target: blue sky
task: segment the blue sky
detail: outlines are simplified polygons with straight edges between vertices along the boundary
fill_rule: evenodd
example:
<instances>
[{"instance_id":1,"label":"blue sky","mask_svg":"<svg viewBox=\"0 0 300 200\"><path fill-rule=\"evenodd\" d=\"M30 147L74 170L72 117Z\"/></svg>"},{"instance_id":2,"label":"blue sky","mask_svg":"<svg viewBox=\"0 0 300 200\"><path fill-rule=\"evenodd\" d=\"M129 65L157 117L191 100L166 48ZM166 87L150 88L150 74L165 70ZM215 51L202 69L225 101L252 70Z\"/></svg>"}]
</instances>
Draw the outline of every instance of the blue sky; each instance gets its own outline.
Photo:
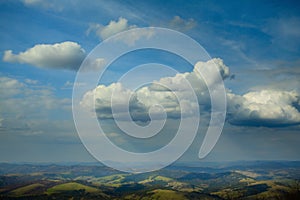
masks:
<instances>
[{"instance_id":1,"label":"blue sky","mask_svg":"<svg viewBox=\"0 0 300 200\"><path fill-rule=\"evenodd\" d=\"M18 162L23 161L53 162L60 161L95 161L85 149L78 137L72 116L72 90L78 68L85 57L100 42L118 32L134 28L151 26L169 28L185 33L202 45L212 58L221 59L220 69L229 69L229 73L223 76L225 86L227 90L228 113L222 135L214 149L203 161L238 160L299 160L300 124L300 6L297 1L191 1L67 1L13 0L15 1L0 1L0 93L0 161ZM110 66L101 83L108 87L127 71L139 64L155 62L170 66L182 73L192 73L194 67L176 56L166 52L150 50L144 50L125 55ZM128 142L118 131L108 113L100 113L99 117L114 141L123 147L132 150L151 149L155 141L150 142L149 147L139 140ZM181 160L198 160L197 155L206 126L205 116L196 139ZM175 117L169 120L165 132L172 132L178 121ZM170 135L167 135L158 139L165 142L170 139ZM161 78L162 74L144 74ZM98 110L108 108L100 104ZM200 107L204 115L207 107ZM106 98L100 95L99 100Z\"/></svg>"}]
</instances>

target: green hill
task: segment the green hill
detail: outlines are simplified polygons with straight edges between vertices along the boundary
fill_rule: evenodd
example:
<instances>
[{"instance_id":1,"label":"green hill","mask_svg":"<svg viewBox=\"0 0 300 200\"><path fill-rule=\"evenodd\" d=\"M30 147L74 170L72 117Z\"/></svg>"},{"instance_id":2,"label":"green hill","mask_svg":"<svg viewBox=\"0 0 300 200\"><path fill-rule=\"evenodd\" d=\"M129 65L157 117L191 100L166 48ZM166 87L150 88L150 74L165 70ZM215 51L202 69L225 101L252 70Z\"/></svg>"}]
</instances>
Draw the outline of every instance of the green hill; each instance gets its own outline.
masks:
<instances>
[{"instance_id":1,"label":"green hill","mask_svg":"<svg viewBox=\"0 0 300 200\"><path fill-rule=\"evenodd\" d=\"M32 184L22 187L18 188L14 190L10 191L9 195L12 196L25 196L30 194L30 195L34 193L42 193L38 191L42 191L45 186L44 185L39 183L34 183L36 184Z\"/></svg>"},{"instance_id":2,"label":"green hill","mask_svg":"<svg viewBox=\"0 0 300 200\"><path fill-rule=\"evenodd\" d=\"M93 193L102 192L99 189L74 182L70 182L68 183L60 184L55 186L48 189L46 193L50 195L54 193L59 193L68 191L83 190L88 193Z\"/></svg>"},{"instance_id":3,"label":"green hill","mask_svg":"<svg viewBox=\"0 0 300 200\"><path fill-rule=\"evenodd\" d=\"M143 200L154 200L152 199L159 200L185 200L189 199L185 197L183 193L171 190L163 189L158 189L150 191L145 194L140 195L134 194L128 195L123 199L130 200L140 199Z\"/></svg>"}]
</instances>

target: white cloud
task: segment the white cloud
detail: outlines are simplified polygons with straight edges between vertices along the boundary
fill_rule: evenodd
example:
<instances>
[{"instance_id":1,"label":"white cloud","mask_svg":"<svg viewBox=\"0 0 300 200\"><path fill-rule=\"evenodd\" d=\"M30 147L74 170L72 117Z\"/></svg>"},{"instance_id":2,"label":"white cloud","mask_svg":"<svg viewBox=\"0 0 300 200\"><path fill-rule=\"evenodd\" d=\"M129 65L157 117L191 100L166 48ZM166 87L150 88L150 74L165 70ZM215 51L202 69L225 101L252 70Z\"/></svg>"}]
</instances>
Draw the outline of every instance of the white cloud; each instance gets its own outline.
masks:
<instances>
[{"instance_id":1,"label":"white cloud","mask_svg":"<svg viewBox=\"0 0 300 200\"><path fill-rule=\"evenodd\" d=\"M98 71L102 69L106 64L106 60L103 58L94 58L96 59L91 59L84 61L86 62L84 66L86 66L80 70L85 71Z\"/></svg>"},{"instance_id":2,"label":"white cloud","mask_svg":"<svg viewBox=\"0 0 300 200\"><path fill-rule=\"evenodd\" d=\"M196 28L197 22L195 20L191 18L187 20L183 19L179 16L174 16L174 17L169 23L169 27L180 31L187 31L194 28L195 26Z\"/></svg>"},{"instance_id":3,"label":"white cloud","mask_svg":"<svg viewBox=\"0 0 300 200\"><path fill-rule=\"evenodd\" d=\"M150 85L142 87L135 91L124 88L120 83L115 83L108 86L101 85L86 94L82 100L82 105L88 109L92 109L93 102L95 96L97 116L100 118L112 119L111 106L111 102L117 103L113 105L118 107L118 117L122 116L128 107L127 99L130 99L129 107L134 120L139 121L146 121L150 119L148 113L152 106L158 104L162 106L169 117L178 118L182 115L187 116L192 116L198 105L203 112L210 110L210 97L206 85L210 85L214 93L217 78L213 72L209 74L208 82L205 83L199 73L200 68L209 73L213 65L217 67L223 79L229 78L230 73L228 68L221 59L216 58L205 62L199 62L195 64L193 72L179 73L172 77L164 77ZM295 91L274 90L266 89L261 91L251 92L241 95L228 92L228 114L227 118L230 123L235 125L250 126L264 126L268 127L277 126L287 126L300 124L300 95ZM189 81L198 98L197 106L192 103L190 97L189 88L184 83L185 80ZM159 108L156 112L154 108L154 116L161 117L162 112ZM112 100L112 93L114 95Z\"/></svg>"},{"instance_id":4,"label":"white cloud","mask_svg":"<svg viewBox=\"0 0 300 200\"><path fill-rule=\"evenodd\" d=\"M217 84L218 84L218 78L221 74L221 76L223 80L229 77L230 74L229 69L223 62L223 60L219 58L215 58L205 62L197 62L195 66L193 71L196 76L201 79L201 75L200 72L204 73L203 75L207 76L206 77L206 84L211 87ZM217 70L215 70L215 67L217 67Z\"/></svg>"},{"instance_id":5,"label":"white cloud","mask_svg":"<svg viewBox=\"0 0 300 200\"><path fill-rule=\"evenodd\" d=\"M262 30L266 33L270 35L272 38L272 45L276 45L277 49L279 47L285 50L293 51L297 51L299 49L300 39L300 18L298 17L291 17L287 18L278 18L269 20Z\"/></svg>"},{"instance_id":6,"label":"white cloud","mask_svg":"<svg viewBox=\"0 0 300 200\"><path fill-rule=\"evenodd\" d=\"M0 115L0 126L1 128L2 124L3 119Z\"/></svg>"},{"instance_id":7,"label":"white cloud","mask_svg":"<svg viewBox=\"0 0 300 200\"><path fill-rule=\"evenodd\" d=\"M220 74L223 80L229 77L230 71L229 73L229 68L225 65L222 59L218 58L214 58L206 62L202 62L200 61L196 63L192 72L188 73L178 73L176 76L172 77L168 77L162 78L159 82L167 86L174 91L175 90L184 90L188 89L183 87L184 85L182 84L185 79L189 80L193 86L195 90L204 90L205 85L201 76L200 71L205 71L202 69L206 69L205 72L210 72L210 69L217 67L219 74L211 73L215 70L211 70L212 72L208 74L205 74L209 80L209 84L211 85L215 84L216 79L217 80L216 76ZM199 81L203 81L200 84Z\"/></svg>"},{"instance_id":8,"label":"white cloud","mask_svg":"<svg viewBox=\"0 0 300 200\"><path fill-rule=\"evenodd\" d=\"M128 104L129 99L131 104L135 110L143 110L144 106L140 104L136 98L136 94L132 91L123 87L120 83L114 83L108 86L100 85L92 91L90 91L85 94L81 103L81 106L88 109L92 111L94 99L95 96L95 107L97 111L97 116L100 118L112 118L111 108L112 100L114 103L114 107L119 110L120 113L116 113L119 115L119 118L121 114L122 116L122 112L125 112Z\"/></svg>"},{"instance_id":9,"label":"white cloud","mask_svg":"<svg viewBox=\"0 0 300 200\"><path fill-rule=\"evenodd\" d=\"M64 109L67 113L72 102L68 99L62 99L56 98L51 88L39 87L38 88L36 84L32 85L32 82L37 83L33 80L30 80L30 83L25 83L29 81L22 82L13 78L5 77L0 77L0 89L1 93L0 100L0 114L1 124L0 131L3 133L18 133L22 134L29 135L34 133L43 132L43 126L38 123L42 121L44 126L46 121L51 124L51 115L58 116L54 113L59 111L61 114Z\"/></svg>"},{"instance_id":10,"label":"white cloud","mask_svg":"<svg viewBox=\"0 0 300 200\"><path fill-rule=\"evenodd\" d=\"M1 97L4 98L12 97L21 93L24 86L24 84L15 79L10 78L6 77L0 77L0 85Z\"/></svg>"},{"instance_id":11,"label":"white cloud","mask_svg":"<svg viewBox=\"0 0 300 200\"><path fill-rule=\"evenodd\" d=\"M85 57L85 50L78 44L74 42L67 41L62 43L50 44L38 44L31 48L26 50L26 51L15 54L10 50L5 50L3 60L7 62L11 62L24 63L43 68L64 69L77 70Z\"/></svg>"},{"instance_id":12,"label":"white cloud","mask_svg":"<svg viewBox=\"0 0 300 200\"><path fill-rule=\"evenodd\" d=\"M54 0L48 1L50 0L20 0L25 4L23 5L29 6L40 7L46 9L50 9L58 11L62 11L63 10L63 6L61 1Z\"/></svg>"},{"instance_id":13,"label":"white cloud","mask_svg":"<svg viewBox=\"0 0 300 200\"><path fill-rule=\"evenodd\" d=\"M106 26L99 24L95 23L91 23L88 30L87 29L87 33L88 35L91 31L95 31L96 35L103 40L117 33L137 27L134 25L130 25L128 24L128 20L122 17L121 16L118 20L118 21L111 20Z\"/></svg>"},{"instance_id":14,"label":"white cloud","mask_svg":"<svg viewBox=\"0 0 300 200\"><path fill-rule=\"evenodd\" d=\"M300 96L297 92L293 91L267 90L262 90L260 91L250 92L243 95L236 95L228 92L228 99L229 122L233 124L239 125L258 126L267 126L271 127L276 126L286 126L300 124Z\"/></svg>"},{"instance_id":15,"label":"white cloud","mask_svg":"<svg viewBox=\"0 0 300 200\"><path fill-rule=\"evenodd\" d=\"M87 36L88 35L92 32L96 32L94 33L102 40L104 40L120 32L136 28L138 27L135 25L129 25L127 19L121 17L116 21L111 20L107 26L95 23L90 23L89 27L86 32ZM150 28L146 30L142 29L133 30L129 33L125 35L121 34L114 38L115 41L120 41L130 46L134 45L136 41L142 38L144 39L148 39L152 37L155 33L154 29Z\"/></svg>"},{"instance_id":16,"label":"white cloud","mask_svg":"<svg viewBox=\"0 0 300 200\"><path fill-rule=\"evenodd\" d=\"M42 0L23 0L24 4L30 5L33 4L37 4L42 2Z\"/></svg>"},{"instance_id":17,"label":"white cloud","mask_svg":"<svg viewBox=\"0 0 300 200\"><path fill-rule=\"evenodd\" d=\"M136 29L131 31L130 33L118 35L118 36L114 38L115 41L119 41L123 42L129 46L133 46L135 43L137 41L141 39L148 39L152 37L155 33L155 30L151 28L147 28L149 29Z\"/></svg>"},{"instance_id":18,"label":"white cloud","mask_svg":"<svg viewBox=\"0 0 300 200\"><path fill-rule=\"evenodd\" d=\"M105 26L101 29L99 33L102 38L105 39L115 34L134 27L136 26L129 26L128 24L128 20L124 18L121 17L117 20L119 21L110 21L110 23L106 26Z\"/></svg>"},{"instance_id":19,"label":"white cloud","mask_svg":"<svg viewBox=\"0 0 300 200\"><path fill-rule=\"evenodd\" d=\"M61 88L62 89L73 89L74 86L79 87L85 86L87 84L83 83L77 82L76 83L68 81L67 80Z\"/></svg>"},{"instance_id":20,"label":"white cloud","mask_svg":"<svg viewBox=\"0 0 300 200\"><path fill-rule=\"evenodd\" d=\"M34 85L39 83L37 82L39 81L30 79L25 79L25 83Z\"/></svg>"},{"instance_id":21,"label":"white cloud","mask_svg":"<svg viewBox=\"0 0 300 200\"><path fill-rule=\"evenodd\" d=\"M117 115L122 118L122 116L128 108L128 102L130 98L129 106L133 119L139 121L145 121L149 120L148 112L151 108L151 113L155 117L159 118L163 116L163 111L157 107L152 107L156 105L161 105L169 116L173 118L179 118L181 115L186 116L193 116L197 110L198 106L198 102L192 102L189 85L186 84L188 80L199 99L201 104L209 103L210 98L206 86L198 72L197 68L201 67L204 68L210 68L214 67L213 65L217 66L223 78L224 79L229 76L229 69L223 62L221 59L213 59L207 62L198 62L195 66L194 71L187 73L180 73L172 77L168 77L162 78L158 81L154 81L150 86L146 86L134 91L125 88L119 83L114 83L108 86L100 85L92 91L87 92L81 101L81 105L93 112L93 108L94 96L95 98L95 106L98 118L112 118L111 107L113 101L113 108L118 111ZM214 84L213 79L210 84ZM209 78L211 79L215 78L214 76Z\"/></svg>"}]
</instances>

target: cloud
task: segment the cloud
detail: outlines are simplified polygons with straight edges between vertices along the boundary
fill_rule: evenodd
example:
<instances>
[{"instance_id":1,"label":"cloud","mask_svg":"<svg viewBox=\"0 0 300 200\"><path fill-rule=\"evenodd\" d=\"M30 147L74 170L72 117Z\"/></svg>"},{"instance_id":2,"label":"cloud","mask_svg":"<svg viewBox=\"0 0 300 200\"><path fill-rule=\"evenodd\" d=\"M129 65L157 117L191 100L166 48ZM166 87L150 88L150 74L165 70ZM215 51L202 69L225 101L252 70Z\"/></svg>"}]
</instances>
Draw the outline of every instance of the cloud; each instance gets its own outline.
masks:
<instances>
[{"instance_id":1,"label":"cloud","mask_svg":"<svg viewBox=\"0 0 300 200\"><path fill-rule=\"evenodd\" d=\"M135 25L129 25L127 19L121 17L116 21L111 20L107 26L96 23L90 23L86 33L88 36L91 32L95 32L95 34L100 38L98 39L104 40L120 32L136 28L138 27ZM130 34L122 35L122 34L117 37L114 38L115 41L120 41L125 43L130 46L131 46L138 40L142 38L144 38L148 39L154 35L155 33L154 29L148 28L150 29L145 30L141 29L137 29L130 32Z\"/></svg>"},{"instance_id":2,"label":"cloud","mask_svg":"<svg viewBox=\"0 0 300 200\"><path fill-rule=\"evenodd\" d=\"M146 39L148 39L155 35L155 30L153 28L150 28L146 29L135 29L124 35L125 34L118 35L117 37L113 38L115 41L119 41L124 43L128 45L128 46L132 46L134 45L136 41L140 40L141 38Z\"/></svg>"},{"instance_id":3,"label":"cloud","mask_svg":"<svg viewBox=\"0 0 300 200\"><path fill-rule=\"evenodd\" d=\"M86 62L85 67L81 70L86 71L98 71L102 69L107 64L105 59L103 58L94 58L96 59L92 59L86 60Z\"/></svg>"},{"instance_id":4,"label":"cloud","mask_svg":"<svg viewBox=\"0 0 300 200\"><path fill-rule=\"evenodd\" d=\"M0 115L0 127L2 127L2 126L3 122L2 124L3 119Z\"/></svg>"},{"instance_id":5,"label":"cloud","mask_svg":"<svg viewBox=\"0 0 300 200\"><path fill-rule=\"evenodd\" d=\"M0 126L0 132L7 134L14 133L26 135L29 135L43 132L43 127L46 123L50 124L51 122L52 115L57 119L57 111L61 114L64 109L67 113L71 105L71 101L68 99L63 98L63 99L56 98L51 88L43 87L44 86L37 87L37 82L34 80L29 80L31 81L26 80L22 82L16 79L3 76L0 79L0 92L1 90L0 103L1 107L0 112L1 125ZM42 126L40 122L43 124Z\"/></svg>"},{"instance_id":6,"label":"cloud","mask_svg":"<svg viewBox=\"0 0 300 200\"><path fill-rule=\"evenodd\" d=\"M217 85L217 79L213 73L205 83L198 71L204 68L207 73L213 66L217 66L219 72L223 80L230 77L229 69L224 63L222 59L216 58L205 62L197 62L192 72L179 73L172 77L165 77L153 82L153 83L133 91L124 87L121 83L114 83L108 86L100 85L93 90L86 93L81 102L82 106L93 112L93 102L95 97L95 106L97 117L101 119L112 119L115 117L126 120L126 113L129 104L130 113L133 120L138 121L146 121L150 120L149 111L150 109L153 119L159 119L164 116L164 112L171 118L176 119L182 116L193 116L199 105L202 112L210 112L210 96L207 88L207 84L214 90ZM227 95L228 107L227 119L230 124L240 126L250 126L279 127L296 125L300 124L300 97L299 93L295 91L290 91L265 89L260 91L250 92L240 96L229 91ZM185 83L186 79L190 83L198 98L198 102L192 102L190 97L189 88ZM115 116L112 115L112 106L111 102L113 102L113 108ZM163 111L159 106L155 108L155 104L164 107Z\"/></svg>"},{"instance_id":7,"label":"cloud","mask_svg":"<svg viewBox=\"0 0 300 200\"><path fill-rule=\"evenodd\" d=\"M81 106L93 112L93 103L95 98L95 108L99 119L112 119L112 101L113 103L113 107L115 116L121 119L126 119L126 112L129 106L131 117L136 121L146 121L150 120L149 111L150 110L152 119L159 119L164 116L165 111L170 118L179 118L182 116L194 116L198 108L198 104L209 104L210 97L206 86L199 73L199 68L206 68L208 69L217 66L223 79L227 78L229 75L229 68L225 65L221 59L213 59L206 62L198 62L194 67L194 71L187 73L179 73L173 77L166 77L152 83L151 85L140 88L135 91L126 88L120 83L114 83L108 86L100 85L93 90L86 93L81 102ZM200 102L193 102L191 97L190 88L187 83L190 83ZM212 76L209 84L214 85L214 77ZM163 111L160 106L164 107Z\"/></svg>"},{"instance_id":8,"label":"cloud","mask_svg":"<svg viewBox=\"0 0 300 200\"><path fill-rule=\"evenodd\" d=\"M25 79L25 83L34 85L39 83L37 82L39 81L30 79Z\"/></svg>"},{"instance_id":9,"label":"cloud","mask_svg":"<svg viewBox=\"0 0 300 200\"><path fill-rule=\"evenodd\" d=\"M111 20L106 26L99 24L95 23L91 23L87 31L87 35L88 34L92 31L94 31L99 38L103 40L117 33L137 27L136 25L130 25L129 26L128 21L126 18L120 17L118 20L118 21Z\"/></svg>"},{"instance_id":10,"label":"cloud","mask_svg":"<svg viewBox=\"0 0 300 200\"><path fill-rule=\"evenodd\" d=\"M292 51L298 51L299 49L300 37L300 18L298 17L286 17L284 18L272 19L268 21L268 22L263 29L264 32L271 36L272 36L272 43L285 50Z\"/></svg>"},{"instance_id":11,"label":"cloud","mask_svg":"<svg viewBox=\"0 0 300 200\"><path fill-rule=\"evenodd\" d=\"M94 98L95 96L95 106L97 113L97 117L103 119L109 119L113 118L111 109L112 101L114 102L114 107L119 110L118 115L119 119L123 117L121 115L125 113L128 106L128 101L132 111L132 115L136 115L145 109L144 105L140 104L136 98L136 94L132 91L123 87L120 83L114 83L108 86L100 85L93 90L86 93L83 98L81 102L81 106L87 109L93 111L93 106ZM143 119L135 119L138 120L144 120L144 116Z\"/></svg>"},{"instance_id":12,"label":"cloud","mask_svg":"<svg viewBox=\"0 0 300 200\"><path fill-rule=\"evenodd\" d=\"M22 1L24 5L29 6L36 7L40 7L45 9L49 9L57 11L62 11L64 7L63 6L61 1L54 0L48 1L50 0L20 0Z\"/></svg>"},{"instance_id":13,"label":"cloud","mask_svg":"<svg viewBox=\"0 0 300 200\"><path fill-rule=\"evenodd\" d=\"M173 29L175 29L181 31L187 31L196 27L197 26L197 22L193 19L191 18L187 20L183 19L179 16L174 16L174 17L169 23L169 27Z\"/></svg>"},{"instance_id":14,"label":"cloud","mask_svg":"<svg viewBox=\"0 0 300 200\"><path fill-rule=\"evenodd\" d=\"M19 81L15 79L7 77L3 76L5 77L0 77L0 86L1 96L1 100L16 97L20 94L24 92L25 93L26 93L25 86L26 88L26 84ZM33 81L32 79L31 81Z\"/></svg>"},{"instance_id":15,"label":"cloud","mask_svg":"<svg viewBox=\"0 0 300 200\"><path fill-rule=\"evenodd\" d=\"M129 26L128 24L128 20L124 18L121 17L117 20L119 21L110 21L110 23L106 26L105 26L101 29L99 33L102 38L105 39L115 34L131 28L133 28L136 26Z\"/></svg>"},{"instance_id":16,"label":"cloud","mask_svg":"<svg viewBox=\"0 0 300 200\"><path fill-rule=\"evenodd\" d=\"M262 90L260 91L250 92L243 95L237 95L232 93L228 93L228 115L229 113L228 121L232 124L236 125L249 126L260 126L273 127L288 126L300 124L300 96L298 92L292 91L268 90Z\"/></svg>"},{"instance_id":17,"label":"cloud","mask_svg":"<svg viewBox=\"0 0 300 200\"><path fill-rule=\"evenodd\" d=\"M60 88L64 90L65 89L73 89L74 86L79 87L87 85L84 83L77 82L73 83L75 82L66 81L62 87Z\"/></svg>"},{"instance_id":18,"label":"cloud","mask_svg":"<svg viewBox=\"0 0 300 200\"><path fill-rule=\"evenodd\" d=\"M37 4L43 2L42 0L23 0L23 3L27 5Z\"/></svg>"},{"instance_id":19,"label":"cloud","mask_svg":"<svg viewBox=\"0 0 300 200\"><path fill-rule=\"evenodd\" d=\"M7 50L4 52L3 61L15 63L28 64L38 67L42 68L63 69L73 70L77 70L85 57L85 50L78 44L74 42L66 41L66 42L51 44L38 44L31 48L26 50L26 51L15 54L11 50Z\"/></svg>"},{"instance_id":20,"label":"cloud","mask_svg":"<svg viewBox=\"0 0 300 200\"><path fill-rule=\"evenodd\" d=\"M271 66L276 66L274 67L267 67L258 69L254 69L250 71L249 70L247 74L252 73L252 75L257 77L258 80L263 80L263 84L252 86L250 90L255 91L266 89L281 90L286 91L295 90L300 93L300 87L299 89L300 81L300 60L298 61L282 61L268 64Z\"/></svg>"}]
</instances>

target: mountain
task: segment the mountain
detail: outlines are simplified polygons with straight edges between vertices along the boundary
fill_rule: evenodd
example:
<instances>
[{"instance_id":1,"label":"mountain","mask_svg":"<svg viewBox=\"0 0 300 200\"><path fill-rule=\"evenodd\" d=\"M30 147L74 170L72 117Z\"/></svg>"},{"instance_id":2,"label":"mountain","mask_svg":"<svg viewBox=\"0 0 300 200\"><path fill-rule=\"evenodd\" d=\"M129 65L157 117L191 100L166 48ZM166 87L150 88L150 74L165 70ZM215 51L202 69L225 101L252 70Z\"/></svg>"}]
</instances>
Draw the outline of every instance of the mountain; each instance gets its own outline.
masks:
<instances>
[{"instance_id":1,"label":"mountain","mask_svg":"<svg viewBox=\"0 0 300 200\"><path fill-rule=\"evenodd\" d=\"M212 163L207 166L202 167L196 166L173 165L161 170L152 172L136 174L124 173L118 171L101 165L94 165L78 163L73 165L51 164L18 164L4 163L0 164L0 199L141 199L145 200L150 199L221 199L225 200L230 199L243 199L247 200L256 199L300 199L300 162L272 161L258 161L254 162Z\"/></svg>"}]
</instances>

